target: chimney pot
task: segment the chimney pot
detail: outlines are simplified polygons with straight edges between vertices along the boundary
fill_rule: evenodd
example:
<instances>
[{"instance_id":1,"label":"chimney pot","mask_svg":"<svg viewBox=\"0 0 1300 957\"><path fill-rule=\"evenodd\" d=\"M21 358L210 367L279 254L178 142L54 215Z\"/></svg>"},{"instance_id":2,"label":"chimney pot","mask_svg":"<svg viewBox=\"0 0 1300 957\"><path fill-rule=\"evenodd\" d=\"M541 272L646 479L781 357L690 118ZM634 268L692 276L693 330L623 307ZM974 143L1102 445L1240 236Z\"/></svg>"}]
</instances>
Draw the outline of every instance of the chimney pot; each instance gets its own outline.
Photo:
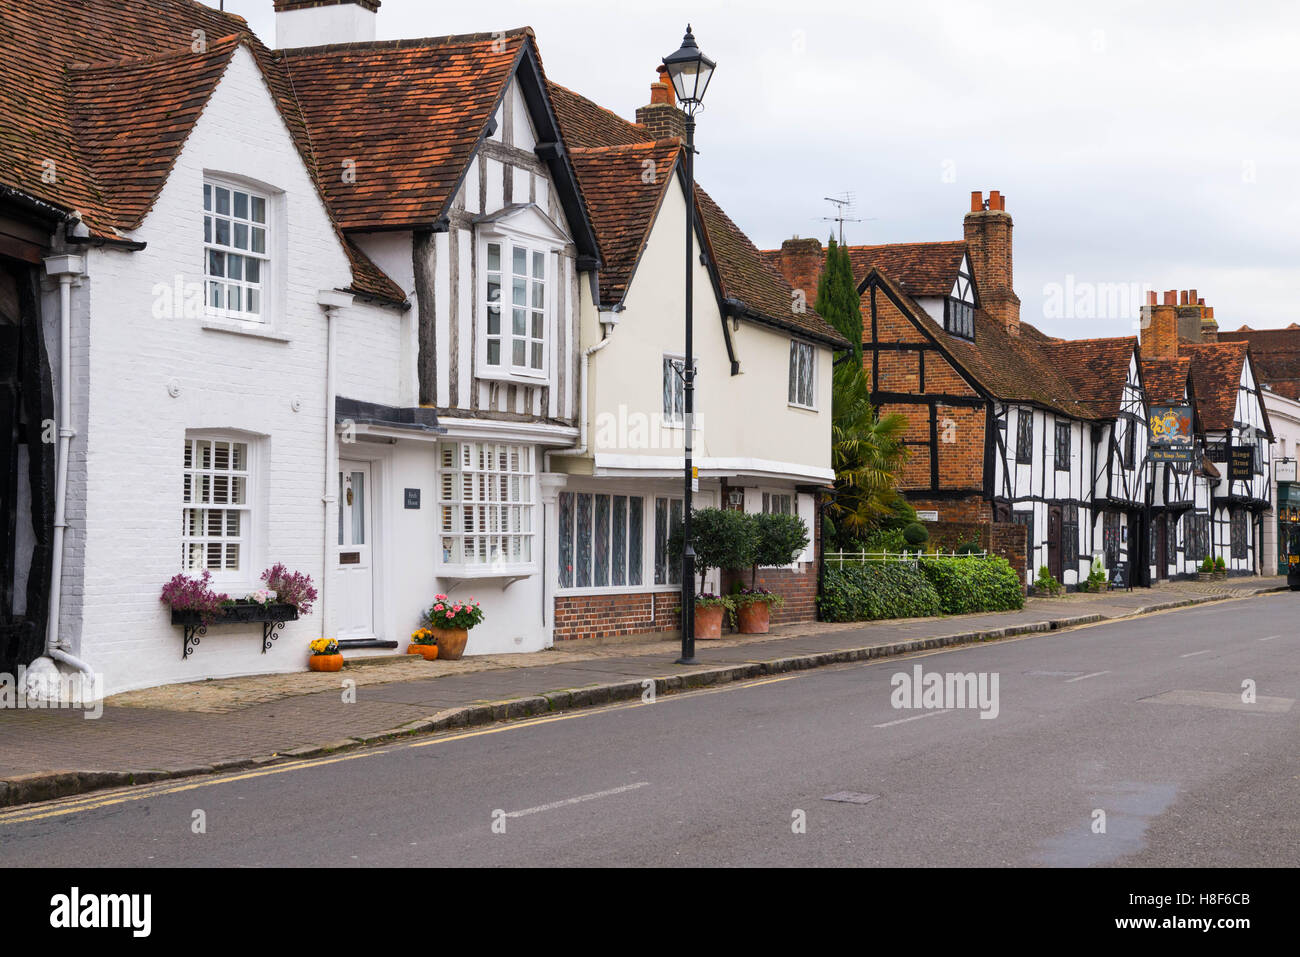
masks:
<instances>
[{"instance_id":1,"label":"chimney pot","mask_svg":"<svg viewBox=\"0 0 1300 957\"><path fill-rule=\"evenodd\" d=\"M1188 304L1188 294L1186 290L1181 290L1179 294L1180 300L1179 305L1184 305L1184 306Z\"/></svg>"},{"instance_id":2,"label":"chimney pot","mask_svg":"<svg viewBox=\"0 0 1300 957\"><path fill-rule=\"evenodd\" d=\"M1163 305L1177 305L1177 290L1168 290L1164 292L1163 299Z\"/></svg>"},{"instance_id":3,"label":"chimney pot","mask_svg":"<svg viewBox=\"0 0 1300 957\"><path fill-rule=\"evenodd\" d=\"M1157 293L1153 290L1147 290L1147 305L1152 306L1157 305Z\"/></svg>"},{"instance_id":4,"label":"chimney pot","mask_svg":"<svg viewBox=\"0 0 1300 957\"><path fill-rule=\"evenodd\" d=\"M999 191L994 190L989 193L989 210L992 211L1002 209L1001 197Z\"/></svg>"},{"instance_id":5,"label":"chimney pot","mask_svg":"<svg viewBox=\"0 0 1300 957\"><path fill-rule=\"evenodd\" d=\"M982 191L971 191L971 203L970 212L978 212L983 210L983 195Z\"/></svg>"},{"instance_id":6,"label":"chimney pot","mask_svg":"<svg viewBox=\"0 0 1300 957\"><path fill-rule=\"evenodd\" d=\"M1198 303L1197 289L1190 289L1188 292L1188 304L1193 305L1199 304Z\"/></svg>"}]
</instances>

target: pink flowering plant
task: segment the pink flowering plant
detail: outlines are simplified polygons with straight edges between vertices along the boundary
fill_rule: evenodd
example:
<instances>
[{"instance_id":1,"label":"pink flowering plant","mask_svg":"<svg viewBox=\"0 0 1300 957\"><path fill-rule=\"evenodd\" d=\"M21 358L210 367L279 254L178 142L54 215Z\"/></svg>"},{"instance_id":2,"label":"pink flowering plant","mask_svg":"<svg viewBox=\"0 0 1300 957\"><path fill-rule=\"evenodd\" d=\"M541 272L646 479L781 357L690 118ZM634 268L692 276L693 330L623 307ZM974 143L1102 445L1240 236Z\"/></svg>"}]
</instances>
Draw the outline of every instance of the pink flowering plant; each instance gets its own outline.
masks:
<instances>
[{"instance_id":1,"label":"pink flowering plant","mask_svg":"<svg viewBox=\"0 0 1300 957\"><path fill-rule=\"evenodd\" d=\"M219 615L224 605L230 604L231 600L227 594L217 592L211 588L211 571L204 570L200 576L194 577L179 573L164 585L160 598L162 602L169 605L173 610L198 612L203 625L210 624Z\"/></svg>"},{"instance_id":2,"label":"pink flowering plant","mask_svg":"<svg viewBox=\"0 0 1300 957\"><path fill-rule=\"evenodd\" d=\"M310 614L312 605L318 599L318 594L309 575L287 569L283 563L277 563L270 568L264 571L261 578L266 587L259 591L271 594L271 600L294 606L301 615Z\"/></svg>"},{"instance_id":3,"label":"pink flowering plant","mask_svg":"<svg viewBox=\"0 0 1300 957\"><path fill-rule=\"evenodd\" d=\"M469 630L481 623L484 618L484 613L479 603L471 597L463 602L441 594L435 596L433 605L425 612L424 621L432 628L452 630L457 629Z\"/></svg>"}]
</instances>

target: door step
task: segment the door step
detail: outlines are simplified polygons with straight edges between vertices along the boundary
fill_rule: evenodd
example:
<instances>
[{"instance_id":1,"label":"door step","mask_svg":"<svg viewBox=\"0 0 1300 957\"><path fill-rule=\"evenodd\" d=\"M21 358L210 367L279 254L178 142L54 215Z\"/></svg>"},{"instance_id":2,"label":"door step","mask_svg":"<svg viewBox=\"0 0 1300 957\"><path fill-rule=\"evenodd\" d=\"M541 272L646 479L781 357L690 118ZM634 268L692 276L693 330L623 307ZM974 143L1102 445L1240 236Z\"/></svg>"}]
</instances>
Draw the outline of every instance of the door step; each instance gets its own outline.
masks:
<instances>
[{"instance_id":1,"label":"door step","mask_svg":"<svg viewBox=\"0 0 1300 957\"><path fill-rule=\"evenodd\" d=\"M338 639L337 643L340 650L369 649L395 649L400 645L397 641L374 639Z\"/></svg>"}]
</instances>

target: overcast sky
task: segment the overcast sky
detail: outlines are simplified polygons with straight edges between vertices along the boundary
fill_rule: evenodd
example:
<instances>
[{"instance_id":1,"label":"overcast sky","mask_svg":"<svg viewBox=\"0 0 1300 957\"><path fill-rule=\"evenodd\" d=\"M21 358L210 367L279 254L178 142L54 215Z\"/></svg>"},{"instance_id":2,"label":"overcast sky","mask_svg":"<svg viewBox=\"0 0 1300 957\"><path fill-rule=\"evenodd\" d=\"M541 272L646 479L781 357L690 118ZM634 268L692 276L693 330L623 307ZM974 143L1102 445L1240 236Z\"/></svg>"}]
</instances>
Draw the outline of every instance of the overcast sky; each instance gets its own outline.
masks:
<instances>
[{"instance_id":1,"label":"overcast sky","mask_svg":"<svg viewBox=\"0 0 1300 957\"><path fill-rule=\"evenodd\" d=\"M1000 189L1015 223L1015 286L1022 300L1022 318L1057 336L1131 335L1132 317L1089 314L1084 298L1061 306L1060 292L1073 287L1076 297L1123 288L1197 288L1224 328L1286 326L1300 316L1300 2L1111 2L1063 5L1036 2L764 0L627 3L605 0L451 3L446 0L384 0L377 25L381 39L534 27L548 76L628 118L646 101L659 59L676 49L689 18L702 49L719 63L698 128L697 177L761 248L773 247L792 235L827 237L833 208L822 197L851 192L860 222L845 225L847 242L872 243L958 239L971 190ZM272 0L225 0L269 44L274 43Z\"/></svg>"}]
</instances>

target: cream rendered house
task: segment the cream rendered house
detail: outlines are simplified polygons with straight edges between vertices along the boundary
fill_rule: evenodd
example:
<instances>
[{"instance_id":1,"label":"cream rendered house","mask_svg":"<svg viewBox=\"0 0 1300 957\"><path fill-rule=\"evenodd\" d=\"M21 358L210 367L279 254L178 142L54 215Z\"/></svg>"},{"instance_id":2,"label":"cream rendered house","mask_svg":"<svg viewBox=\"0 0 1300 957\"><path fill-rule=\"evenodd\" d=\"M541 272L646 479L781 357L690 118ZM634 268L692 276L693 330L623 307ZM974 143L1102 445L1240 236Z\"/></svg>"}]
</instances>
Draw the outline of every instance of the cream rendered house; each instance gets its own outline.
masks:
<instances>
[{"instance_id":1,"label":"cream rendered house","mask_svg":"<svg viewBox=\"0 0 1300 957\"><path fill-rule=\"evenodd\" d=\"M602 264L597 281L582 288L580 384L583 413L578 448L551 453L543 484L547 513L547 550L559 563L548 583L555 604L555 639L675 629L679 570L669 559L665 541L681 518L684 457L682 378L686 204L680 140L622 120L569 91L552 85L552 96L601 245ZM694 455L700 481L695 506L794 512L806 521L812 541L793 567L764 571L762 583L788 598L778 621L815 618L817 494L831 484L831 369L834 350L848 347L843 338L797 299L783 279L764 265L756 248L705 193L698 191L694 288L694 346L697 368ZM707 587L721 590L716 571Z\"/></svg>"}]
</instances>

